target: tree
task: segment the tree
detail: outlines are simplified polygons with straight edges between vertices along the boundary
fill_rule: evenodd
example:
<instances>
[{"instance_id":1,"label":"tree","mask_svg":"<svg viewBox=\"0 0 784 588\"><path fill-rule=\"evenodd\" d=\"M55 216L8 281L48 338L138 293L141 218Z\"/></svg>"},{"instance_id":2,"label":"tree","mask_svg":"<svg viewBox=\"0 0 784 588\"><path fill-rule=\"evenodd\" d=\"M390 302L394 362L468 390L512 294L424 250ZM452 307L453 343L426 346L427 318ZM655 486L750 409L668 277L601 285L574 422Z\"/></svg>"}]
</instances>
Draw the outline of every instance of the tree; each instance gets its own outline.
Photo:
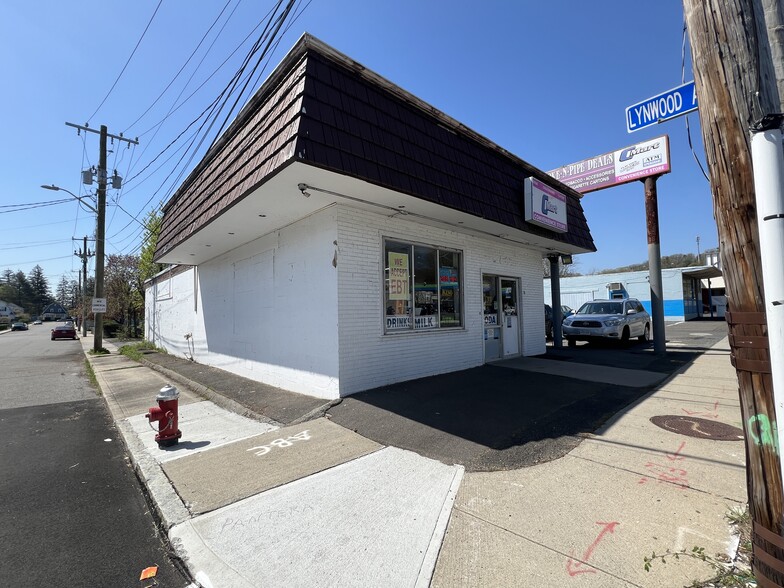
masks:
<instances>
[{"instance_id":1,"label":"tree","mask_svg":"<svg viewBox=\"0 0 784 588\"><path fill-rule=\"evenodd\" d=\"M58 284L56 290L55 299L70 311L75 309L79 306L78 283L72 279L69 280L64 274Z\"/></svg>"},{"instance_id":2,"label":"tree","mask_svg":"<svg viewBox=\"0 0 784 588\"><path fill-rule=\"evenodd\" d=\"M28 308L27 311L37 315L40 315L44 307L49 304L52 300L47 278L46 278L40 265L35 265L28 275L28 279L31 291L31 298L29 302L31 308Z\"/></svg>"},{"instance_id":3,"label":"tree","mask_svg":"<svg viewBox=\"0 0 784 588\"><path fill-rule=\"evenodd\" d=\"M55 296L55 300L67 308L69 307L68 303L70 287L69 281L66 276L62 276L60 281L57 286Z\"/></svg>"},{"instance_id":4,"label":"tree","mask_svg":"<svg viewBox=\"0 0 784 588\"><path fill-rule=\"evenodd\" d=\"M156 210L152 210L148 214L144 222L145 231L139 261L139 278L142 284L147 280L151 278L164 269L165 265L154 262L154 256L161 227L162 221L162 215ZM140 292L144 295L143 286Z\"/></svg>"},{"instance_id":5,"label":"tree","mask_svg":"<svg viewBox=\"0 0 784 588\"><path fill-rule=\"evenodd\" d=\"M578 264L577 262L566 265L559 259L559 277L566 277L577 276L582 275L575 270ZM546 278L550 278L550 263L549 259L545 257L542 260L544 276Z\"/></svg>"},{"instance_id":6,"label":"tree","mask_svg":"<svg viewBox=\"0 0 784 588\"><path fill-rule=\"evenodd\" d=\"M739 395L744 424L747 461L747 481L751 512L754 522L771 536L782 537L782 485L778 442L757 443L764 424L771 438L771 429L776 432L776 420L767 336L757 215L750 149L749 127L763 116L784 111L784 73L781 62L784 15L780 2L773 0L684 0L684 11L692 49L692 60L703 139L710 176L729 309L730 345L739 383ZM771 542L754 539L755 573L769 579L764 585L784 585L784 576L761 561L760 553L765 551L782 566L784 551Z\"/></svg>"},{"instance_id":7,"label":"tree","mask_svg":"<svg viewBox=\"0 0 784 588\"><path fill-rule=\"evenodd\" d=\"M107 257L105 272L105 292L107 300L107 307L106 316L122 325L124 334L130 334L131 328L135 326L135 319L138 315L139 310L143 309L143 299L140 292L139 269L139 257L131 255L118 255L114 254Z\"/></svg>"},{"instance_id":8,"label":"tree","mask_svg":"<svg viewBox=\"0 0 784 588\"><path fill-rule=\"evenodd\" d=\"M13 302L24 309L29 313L31 309L33 295L33 291L28 280L26 275L21 271L17 271L14 277L12 284L14 291L14 298Z\"/></svg>"}]
</instances>

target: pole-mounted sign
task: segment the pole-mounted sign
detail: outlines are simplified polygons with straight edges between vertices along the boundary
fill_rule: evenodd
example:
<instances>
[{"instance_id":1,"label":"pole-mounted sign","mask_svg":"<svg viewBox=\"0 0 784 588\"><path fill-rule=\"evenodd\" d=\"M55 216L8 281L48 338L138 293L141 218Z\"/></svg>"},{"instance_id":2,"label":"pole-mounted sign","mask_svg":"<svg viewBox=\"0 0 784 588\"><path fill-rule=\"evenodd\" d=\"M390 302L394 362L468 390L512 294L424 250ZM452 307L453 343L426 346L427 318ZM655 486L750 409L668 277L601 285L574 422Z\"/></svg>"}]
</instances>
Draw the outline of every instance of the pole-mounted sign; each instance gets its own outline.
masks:
<instances>
[{"instance_id":1,"label":"pole-mounted sign","mask_svg":"<svg viewBox=\"0 0 784 588\"><path fill-rule=\"evenodd\" d=\"M694 80L637 103L626 108L626 118L627 132L630 133L688 113L698 109L696 90Z\"/></svg>"}]
</instances>

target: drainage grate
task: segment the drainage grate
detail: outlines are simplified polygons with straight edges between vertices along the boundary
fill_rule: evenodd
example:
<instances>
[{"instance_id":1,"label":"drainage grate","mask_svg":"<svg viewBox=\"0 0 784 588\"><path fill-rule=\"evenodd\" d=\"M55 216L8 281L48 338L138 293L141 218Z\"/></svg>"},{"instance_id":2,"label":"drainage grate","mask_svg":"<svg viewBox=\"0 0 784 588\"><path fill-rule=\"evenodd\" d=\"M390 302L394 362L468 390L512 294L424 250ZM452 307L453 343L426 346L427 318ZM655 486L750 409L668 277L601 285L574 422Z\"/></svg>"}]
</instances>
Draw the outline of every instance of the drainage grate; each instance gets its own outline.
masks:
<instances>
[{"instance_id":1,"label":"drainage grate","mask_svg":"<svg viewBox=\"0 0 784 588\"><path fill-rule=\"evenodd\" d=\"M715 421L696 417L672 415L662 415L649 418L652 423L664 429L675 433L697 438L713 440L728 441L737 441L743 439L743 431L736 427Z\"/></svg>"}]
</instances>

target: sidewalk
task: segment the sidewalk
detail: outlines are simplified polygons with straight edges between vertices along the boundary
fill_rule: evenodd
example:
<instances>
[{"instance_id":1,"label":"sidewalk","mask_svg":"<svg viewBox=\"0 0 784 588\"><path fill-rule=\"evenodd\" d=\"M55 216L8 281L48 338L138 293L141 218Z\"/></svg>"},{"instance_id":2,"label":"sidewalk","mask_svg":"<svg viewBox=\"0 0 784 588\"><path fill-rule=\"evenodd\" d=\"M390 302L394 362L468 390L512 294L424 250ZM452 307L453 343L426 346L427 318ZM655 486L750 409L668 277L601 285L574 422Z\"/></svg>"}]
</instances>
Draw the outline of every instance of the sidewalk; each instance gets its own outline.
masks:
<instances>
[{"instance_id":1,"label":"sidewalk","mask_svg":"<svg viewBox=\"0 0 784 588\"><path fill-rule=\"evenodd\" d=\"M538 465L501 471L472 471L372 440L385 435L359 434L330 420L331 402L272 389L216 389L247 386L221 371L159 355L156 370L119 355L108 341L109 356L88 357L139 475L150 491L172 543L199 585L206 587L295 586L631 586L672 588L715 575L710 565L687 558L656 565L646 574L642 557L699 545L710 555L735 550L725 513L747 502L743 442L710 440L712 421L741 427L735 373L725 339L592 434L573 436L567 455ZM180 394L181 443L160 450L144 415L159 389L174 379ZM566 380L545 360L523 358L513 367L520 378L551 378L551 392ZM685 416L689 437L652 424L650 417ZM598 382L624 380L624 373L610 368L587 370ZM448 445L447 432L420 425L436 444ZM647 373L637 375L640 386L653 377ZM85 352L92 347L92 337L81 339ZM670 430L680 423L664 418Z\"/></svg>"}]
</instances>

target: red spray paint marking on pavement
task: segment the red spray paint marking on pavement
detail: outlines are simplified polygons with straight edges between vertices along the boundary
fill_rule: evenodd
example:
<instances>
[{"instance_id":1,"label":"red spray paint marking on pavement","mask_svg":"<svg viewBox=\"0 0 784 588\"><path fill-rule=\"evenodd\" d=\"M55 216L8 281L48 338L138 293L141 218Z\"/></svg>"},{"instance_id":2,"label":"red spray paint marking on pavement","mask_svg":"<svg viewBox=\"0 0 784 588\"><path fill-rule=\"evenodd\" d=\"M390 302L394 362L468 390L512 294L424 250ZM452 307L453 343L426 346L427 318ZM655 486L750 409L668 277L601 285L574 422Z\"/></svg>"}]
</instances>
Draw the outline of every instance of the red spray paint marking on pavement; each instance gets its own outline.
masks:
<instances>
[{"instance_id":1,"label":"red spray paint marking on pavement","mask_svg":"<svg viewBox=\"0 0 784 588\"><path fill-rule=\"evenodd\" d=\"M685 458L679 455L685 446L686 442L682 441L679 447L674 453L670 454L670 453L666 454L667 459L673 461L682 460Z\"/></svg>"},{"instance_id":2,"label":"red spray paint marking on pavement","mask_svg":"<svg viewBox=\"0 0 784 588\"><path fill-rule=\"evenodd\" d=\"M683 490L690 487L687 477L688 473L685 469L672 467L666 464L651 462L647 462L644 467L650 472L652 478L654 478L660 483L674 483L678 489ZM683 460L685 458L679 454L685 446L686 442L682 441L677 450L673 453L666 454L667 459L671 461ZM651 480L647 477L641 477L637 484L645 484Z\"/></svg>"},{"instance_id":3,"label":"red spray paint marking on pavement","mask_svg":"<svg viewBox=\"0 0 784 588\"><path fill-rule=\"evenodd\" d=\"M718 407L719 401L715 401L711 409L706 407L704 410L697 411L693 411L682 408L683 412L690 416L694 416L697 415L709 418L718 418Z\"/></svg>"},{"instance_id":4,"label":"red spray paint marking on pavement","mask_svg":"<svg viewBox=\"0 0 784 588\"><path fill-rule=\"evenodd\" d=\"M620 523L616 522L603 523L605 522L597 522L595 523L603 527L598 536L588 548L585 552L580 560L576 560L572 557L568 558L566 567L567 573L572 577L580 574L589 573L594 573L597 571L592 568L583 568L584 563L588 561L596 548L605 535L609 533L613 533L615 528Z\"/></svg>"}]
</instances>

